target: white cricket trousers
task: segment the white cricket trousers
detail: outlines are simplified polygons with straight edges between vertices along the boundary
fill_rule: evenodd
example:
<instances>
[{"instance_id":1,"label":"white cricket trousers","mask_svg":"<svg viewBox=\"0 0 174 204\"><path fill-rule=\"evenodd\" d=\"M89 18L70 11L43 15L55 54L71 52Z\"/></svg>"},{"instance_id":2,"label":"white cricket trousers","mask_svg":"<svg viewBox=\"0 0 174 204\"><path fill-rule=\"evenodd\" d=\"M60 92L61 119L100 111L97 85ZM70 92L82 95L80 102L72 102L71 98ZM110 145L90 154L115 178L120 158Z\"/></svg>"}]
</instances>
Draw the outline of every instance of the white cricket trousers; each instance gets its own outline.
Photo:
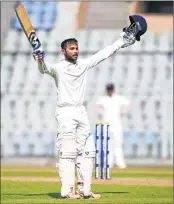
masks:
<instances>
[{"instance_id":1,"label":"white cricket trousers","mask_svg":"<svg viewBox=\"0 0 174 204\"><path fill-rule=\"evenodd\" d=\"M59 151L66 154L74 155L80 154L84 149L85 142L90 132L90 127L87 114L85 109L83 105L79 107L61 107L56 113L57 125L58 123L57 132L57 140L56 145L58 153Z\"/></svg>"},{"instance_id":2,"label":"white cricket trousers","mask_svg":"<svg viewBox=\"0 0 174 204\"><path fill-rule=\"evenodd\" d=\"M123 141L123 132L121 123L117 122L115 122L110 123L110 131L109 129L111 139L110 144L111 144L110 147L111 148L110 155L109 160L110 158L110 162L109 162L111 167L115 164L120 168L125 168L126 166L124 158Z\"/></svg>"},{"instance_id":3,"label":"white cricket trousers","mask_svg":"<svg viewBox=\"0 0 174 204\"><path fill-rule=\"evenodd\" d=\"M58 158L56 166L58 169L59 174L61 183L61 196L64 197L68 196L69 192L74 192L75 180L75 166L78 155L80 155L84 152L85 142L87 137L88 137L90 132L90 128L86 111L84 107L80 106L81 107L65 107L59 108L59 109L56 113L56 117L58 125L57 130L57 139L56 143Z\"/></svg>"}]
</instances>

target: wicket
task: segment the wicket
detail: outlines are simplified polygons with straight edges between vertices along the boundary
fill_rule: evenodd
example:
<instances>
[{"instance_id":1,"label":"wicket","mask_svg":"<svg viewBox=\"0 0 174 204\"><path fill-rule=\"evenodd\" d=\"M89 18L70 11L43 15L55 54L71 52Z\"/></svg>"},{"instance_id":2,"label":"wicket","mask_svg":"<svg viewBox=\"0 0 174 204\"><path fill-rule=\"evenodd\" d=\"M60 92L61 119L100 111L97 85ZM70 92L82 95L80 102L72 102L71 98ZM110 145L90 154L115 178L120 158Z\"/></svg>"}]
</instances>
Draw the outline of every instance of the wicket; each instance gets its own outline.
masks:
<instances>
[{"instance_id":1,"label":"wicket","mask_svg":"<svg viewBox=\"0 0 174 204\"><path fill-rule=\"evenodd\" d=\"M106 169L105 174L105 178L108 179L110 178L109 158L109 139L110 141L109 132L109 124L105 122L99 122L96 124L95 131L95 145L96 149L95 166L95 178L98 179L99 177L99 169L100 171L100 179L104 179L104 168Z\"/></svg>"}]
</instances>

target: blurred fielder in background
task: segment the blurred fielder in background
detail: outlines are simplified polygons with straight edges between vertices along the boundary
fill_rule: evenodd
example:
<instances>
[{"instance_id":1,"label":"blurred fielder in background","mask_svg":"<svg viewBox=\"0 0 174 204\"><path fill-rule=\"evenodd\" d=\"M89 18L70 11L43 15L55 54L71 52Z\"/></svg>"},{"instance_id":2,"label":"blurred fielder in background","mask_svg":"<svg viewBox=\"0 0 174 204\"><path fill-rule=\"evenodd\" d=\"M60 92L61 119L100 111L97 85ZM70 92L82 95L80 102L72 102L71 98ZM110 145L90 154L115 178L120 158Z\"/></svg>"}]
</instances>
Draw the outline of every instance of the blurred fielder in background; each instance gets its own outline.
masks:
<instances>
[{"instance_id":1,"label":"blurred fielder in background","mask_svg":"<svg viewBox=\"0 0 174 204\"><path fill-rule=\"evenodd\" d=\"M124 160L123 145L123 130L122 126L121 121L122 116L124 115L130 110L131 106L129 101L125 96L117 95L119 94L114 94L115 89L114 84L110 83L106 85L106 91L107 95L105 96L100 96L96 104L96 109L97 113L100 118L100 120L108 122L110 126L109 129L111 140L111 148L109 162L110 168L111 166L112 168L115 163L119 168L127 168L126 164Z\"/></svg>"},{"instance_id":2,"label":"blurred fielder in background","mask_svg":"<svg viewBox=\"0 0 174 204\"><path fill-rule=\"evenodd\" d=\"M56 118L58 123L57 130L57 144L56 142L58 157L57 166L61 182L61 197L64 198L76 199L81 197L86 198L100 198L100 195L91 192L91 186L93 163L95 156L95 151L85 151L85 145L90 137L90 127L86 111L83 105L87 79L88 70L94 67L102 61L109 57L121 48L134 44L136 40L140 40L140 36L146 31L147 25L145 20L142 16L137 16L130 26L125 28L118 39L111 45L100 51L94 55L86 59L78 60L79 51L78 48L78 42L76 39L72 38L64 40L61 44L61 51L65 58L65 59L55 64L51 64L45 61L44 62L45 53L41 47L33 51L33 56L38 62L38 67L41 73L50 75L55 81L57 89L57 103ZM79 183L77 192L74 195L75 171L75 163L78 170L78 177Z\"/></svg>"}]
</instances>

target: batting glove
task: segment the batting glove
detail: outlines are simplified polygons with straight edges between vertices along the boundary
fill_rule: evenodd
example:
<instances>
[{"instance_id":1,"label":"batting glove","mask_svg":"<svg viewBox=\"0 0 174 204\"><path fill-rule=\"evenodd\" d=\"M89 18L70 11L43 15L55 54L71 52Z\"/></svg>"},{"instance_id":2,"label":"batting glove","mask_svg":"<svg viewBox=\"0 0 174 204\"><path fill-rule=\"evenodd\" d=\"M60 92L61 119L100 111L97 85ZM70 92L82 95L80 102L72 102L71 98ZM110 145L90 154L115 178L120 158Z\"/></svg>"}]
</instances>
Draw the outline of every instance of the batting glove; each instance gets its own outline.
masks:
<instances>
[{"instance_id":1,"label":"batting glove","mask_svg":"<svg viewBox=\"0 0 174 204\"><path fill-rule=\"evenodd\" d=\"M122 32L121 37L125 43L122 47L122 48L125 47L126 47L135 43L136 39L136 37L138 34L142 29L139 23L140 22L134 22L136 23L132 23L130 26L123 28L123 34Z\"/></svg>"},{"instance_id":2,"label":"batting glove","mask_svg":"<svg viewBox=\"0 0 174 204\"><path fill-rule=\"evenodd\" d=\"M40 61L44 59L45 57L45 53L41 47L35 50L34 51L32 54L35 60Z\"/></svg>"},{"instance_id":3,"label":"batting glove","mask_svg":"<svg viewBox=\"0 0 174 204\"><path fill-rule=\"evenodd\" d=\"M122 32L120 36L124 42L124 44L121 48L127 47L135 43L136 39L134 35L131 33L127 32L123 32L123 34Z\"/></svg>"}]
</instances>

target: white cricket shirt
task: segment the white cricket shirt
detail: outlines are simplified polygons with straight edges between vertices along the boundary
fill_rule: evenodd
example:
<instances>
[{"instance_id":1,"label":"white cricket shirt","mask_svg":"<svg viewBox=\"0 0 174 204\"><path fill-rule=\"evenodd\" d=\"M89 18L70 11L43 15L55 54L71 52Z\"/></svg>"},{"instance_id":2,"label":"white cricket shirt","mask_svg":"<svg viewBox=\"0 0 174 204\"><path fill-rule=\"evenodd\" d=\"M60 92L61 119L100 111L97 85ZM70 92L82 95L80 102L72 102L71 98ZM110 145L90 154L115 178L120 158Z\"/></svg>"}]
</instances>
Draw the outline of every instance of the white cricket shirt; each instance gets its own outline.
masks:
<instances>
[{"instance_id":1,"label":"white cricket shirt","mask_svg":"<svg viewBox=\"0 0 174 204\"><path fill-rule=\"evenodd\" d=\"M57 89L57 107L66 107L70 106L77 107L83 105L84 100L84 96L87 82L87 73L89 69L95 66L102 61L106 59L110 56L116 51L120 49L124 44L124 42L121 37L120 39L116 41L111 45L105 48L98 52L94 55L86 59L79 60L74 64L69 62L65 60L63 60L55 64L51 64L47 62L43 63L44 64L38 63L38 65L39 69L42 74L46 73L53 77L55 80L56 85Z\"/></svg>"},{"instance_id":2,"label":"white cricket shirt","mask_svg":"<svg viewBox=\"0 0 174 204\"><path fill-rule=\"evenodd\" d=\"M96 104L97 105L101 106L103 111L102 112L103 120L108 122L113 121L120 120L120 115L122 108L129 105L130 103L130 102L125 96L121 96L121 95L114 94L114 95L110 97L111 96L100 96Z\"/></svg>"}]
</instances>

